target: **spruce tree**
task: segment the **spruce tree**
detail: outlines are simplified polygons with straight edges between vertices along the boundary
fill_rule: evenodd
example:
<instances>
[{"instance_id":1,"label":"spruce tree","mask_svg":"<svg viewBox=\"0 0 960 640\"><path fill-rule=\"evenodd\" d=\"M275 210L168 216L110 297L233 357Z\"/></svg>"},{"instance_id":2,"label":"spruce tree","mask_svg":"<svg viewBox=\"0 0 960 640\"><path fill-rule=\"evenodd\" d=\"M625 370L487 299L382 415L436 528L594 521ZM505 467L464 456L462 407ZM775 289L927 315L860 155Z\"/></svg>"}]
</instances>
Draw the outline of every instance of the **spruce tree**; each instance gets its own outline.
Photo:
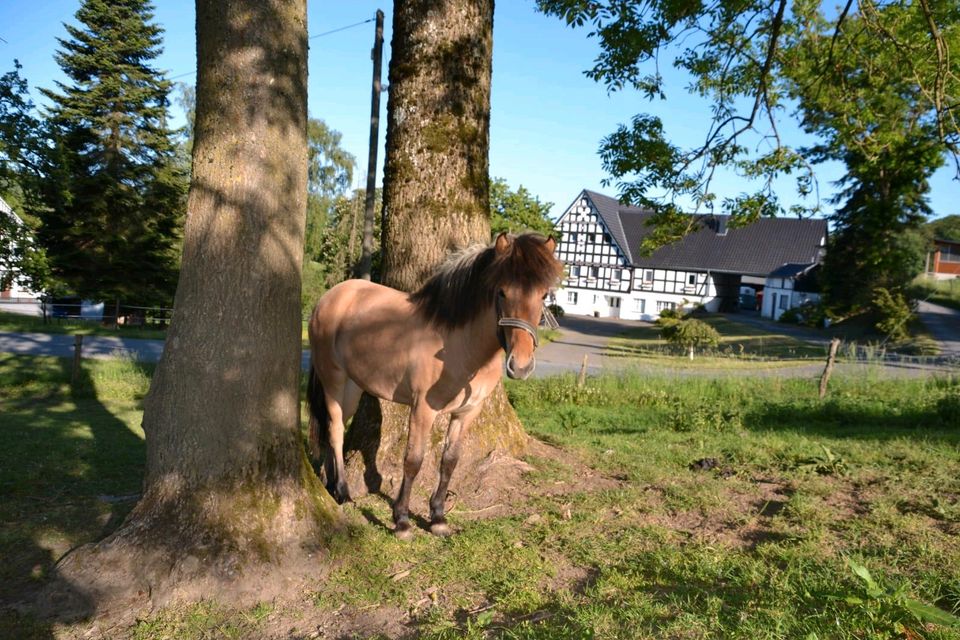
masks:
<instances>
[{"instance_id":1,"label":"spruce tree","mask_svg":"<svg viewBox=\"0 0 960 640\"><path fill-rule=\"evenodd\" d=\"M54 275L79 296L102 300L120 300L136 304L166 304L171 300L176 283L180 233L187 183L184 167L176 162L175 132L167 124L168 95L172 84L150 64L160 53L162 29L152 23L152 5L146 0L84 0L75 17L81 26L66 25L70 39L61 39L56 59L71 82L57 84L59 91L45 90L44 94L50 99L54 141L46 192L49 210L44 216L40 239L47 249Z\"/></svg>"}]
</instances>

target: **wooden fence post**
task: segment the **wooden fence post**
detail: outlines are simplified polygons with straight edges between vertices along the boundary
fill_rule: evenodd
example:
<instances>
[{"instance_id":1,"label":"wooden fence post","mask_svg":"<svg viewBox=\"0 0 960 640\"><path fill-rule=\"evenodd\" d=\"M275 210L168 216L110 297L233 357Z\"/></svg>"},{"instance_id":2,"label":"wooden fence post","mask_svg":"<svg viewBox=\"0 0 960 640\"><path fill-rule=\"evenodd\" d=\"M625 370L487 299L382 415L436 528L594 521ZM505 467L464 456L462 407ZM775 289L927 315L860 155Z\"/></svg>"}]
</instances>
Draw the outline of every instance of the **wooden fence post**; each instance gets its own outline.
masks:
<instances>
[{"instance_id":1,"label":"wooden fence post","mask_svg":"<svg viewBox=\"0 0 960 640\"><path fill-rule=\"evenodd\" d=\"M74 346L75 350L74 355L72 373L71 384L75 386L77 383L80 376L82 356L82 351L83 335L79 334L74 336Z\"/></svg>"},{"instance_id":2,"label":"wooden fence post","mask_svg":"<svg viewBox=\"0 0 960 640\"><path fill-rule=\"evenodd\" d=\"M831 341L826 365L820 379L819 390L819 398L822 399L826 396L828 382L833 370L838 349L840 345L841 341L839 338L833 338Z\"/></svg>"},{"instance_id":3,"label":"wooden fence post","mask_svg":"<svg viewBox=\"0 0 960 640\"><path fill-rule=\"evenodd\" d=\"M582 388L585 383L587 373L587 369L588 355L584 354L582 363L579 374L578 373L577 386L578 388Z\"/></svg>"}]
</instances>

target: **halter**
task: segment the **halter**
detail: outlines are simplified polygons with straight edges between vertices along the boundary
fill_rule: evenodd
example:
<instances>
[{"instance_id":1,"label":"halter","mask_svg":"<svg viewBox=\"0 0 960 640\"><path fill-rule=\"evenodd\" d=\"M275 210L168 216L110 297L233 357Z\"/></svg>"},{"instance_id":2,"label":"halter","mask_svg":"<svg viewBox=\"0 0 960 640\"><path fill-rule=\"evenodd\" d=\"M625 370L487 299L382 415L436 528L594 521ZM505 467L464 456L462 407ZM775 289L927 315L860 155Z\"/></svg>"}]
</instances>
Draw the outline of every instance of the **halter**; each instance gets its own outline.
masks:
<instances>
[{"instance_id":1,"label":"halter","mask_svg":"<svg viewBox=\"0 0 960 640\"><path fill-rule=\"evenodd\" d=\"M511 327L523 329L529 333L532 338L535 350L539 345L539 341L536 326L522 319L513 317L503 317L501 308L499 295L497 295L495 304L496 308L497 322L498 327L497 332L498 340L502 349L507 352L506 340L502 327Z\"/></svg>"}]
</instances>

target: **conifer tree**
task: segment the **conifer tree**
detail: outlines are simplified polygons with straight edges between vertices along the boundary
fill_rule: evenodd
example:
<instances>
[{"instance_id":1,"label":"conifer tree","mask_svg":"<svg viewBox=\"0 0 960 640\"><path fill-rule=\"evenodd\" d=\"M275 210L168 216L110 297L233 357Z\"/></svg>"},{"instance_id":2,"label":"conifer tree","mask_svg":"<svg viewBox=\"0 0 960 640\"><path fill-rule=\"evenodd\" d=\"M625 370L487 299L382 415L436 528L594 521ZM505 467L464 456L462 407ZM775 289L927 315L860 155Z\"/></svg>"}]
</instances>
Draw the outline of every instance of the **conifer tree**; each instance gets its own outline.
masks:
<instances>
[{"instance_id":1,"label":"conifer tree","mask_svg":"<svg viewBox=\"0 0 960 640\"><path fill-rule=\"evenodd\" d=\"M84 0L75 16L80 26L66 25L70 39L61 39L56 59L71 82L57 83L58 91L43 90L52 103L51 114L54 142L45 196L51 209L43 216L40 239L48 251L54 275L80 296L104 300L123 300L133 303L167 303L172 298L177 274L180 230L188 181L182 164L176 162L175 132L167 124L168 95L172 85L150 63L160 54L162 29L152 23L152 5L146 0Z\"/></svg>"}]
</instances>

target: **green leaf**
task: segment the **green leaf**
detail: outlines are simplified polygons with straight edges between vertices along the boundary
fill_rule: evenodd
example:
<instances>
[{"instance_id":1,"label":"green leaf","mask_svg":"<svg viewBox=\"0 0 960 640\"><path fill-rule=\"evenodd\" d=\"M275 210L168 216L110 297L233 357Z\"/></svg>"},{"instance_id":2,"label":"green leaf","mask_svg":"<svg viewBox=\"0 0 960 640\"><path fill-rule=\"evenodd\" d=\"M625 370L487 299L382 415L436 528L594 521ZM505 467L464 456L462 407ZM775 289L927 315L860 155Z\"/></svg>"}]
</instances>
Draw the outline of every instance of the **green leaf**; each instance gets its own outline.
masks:
<instances>
[{"instance_id":1,"label":"green leaf","mask_svg":"<svg viewBox=\"0 0 960 640\"><path fill-rule=\"evenodd\" d=\"M952 627L960 627L960 618L935 606L926 604L920 601L910 598L904 600L904 607L920 621L930 623Z\"/></svg>"},{"instance_id":2,"label":"green leaf","mask_svg":"<svg viewBox=\"0 0 960 640\"><path fill-rule=\"evenodd\" d=\"M855 575L861 578L867 586L869 591L877 591L879 588L869 571L866 567L848 559L848 563Z\"/></svg>"}]
</instances>

